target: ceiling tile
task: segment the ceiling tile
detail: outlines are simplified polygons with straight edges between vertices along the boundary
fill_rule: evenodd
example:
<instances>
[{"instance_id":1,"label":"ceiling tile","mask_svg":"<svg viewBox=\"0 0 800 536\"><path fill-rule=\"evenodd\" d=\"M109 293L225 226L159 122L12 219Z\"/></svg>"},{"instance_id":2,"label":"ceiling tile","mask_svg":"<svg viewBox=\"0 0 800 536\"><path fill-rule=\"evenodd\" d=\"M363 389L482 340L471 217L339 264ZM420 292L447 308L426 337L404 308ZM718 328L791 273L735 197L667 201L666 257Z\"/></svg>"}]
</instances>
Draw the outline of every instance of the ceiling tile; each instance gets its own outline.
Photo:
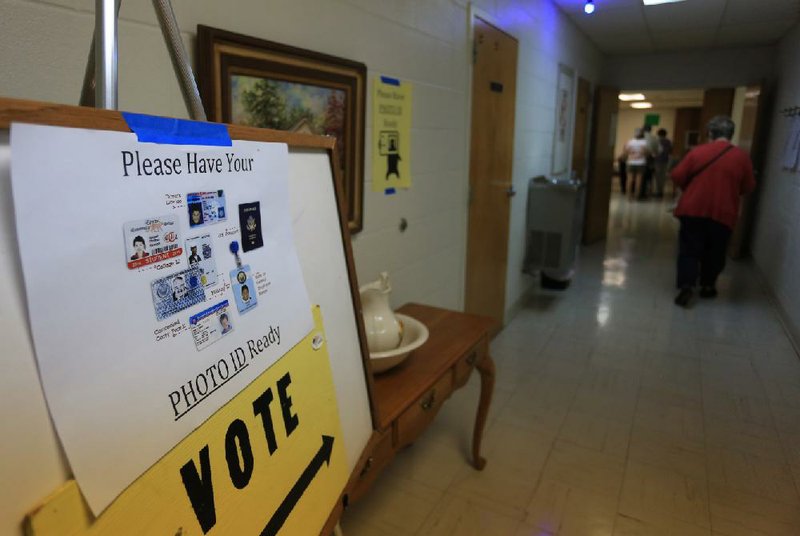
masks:
<instances>
[{"instance_id":1,"label":"ceiling tile","mask_svg":"<svg viewBox=\"0 0 800 536\"><path fill-rule=\"evenodd\" d=\"M789 20L783 21L759 22L744 24L727 25L720 27L716 35L715 46L724 47L750 45L770 45L776 43L793 25L795 21Z\"/></svg>"},{"instance_id":2,"label":"ceiling tile","mask_svg":"<svg viewBox=\"0 0 800 536\"><path fill-rule=\"evenodd\" d=\"M723 20L723 24L734 24L758 22L791 20L796 22L800 16L800 0L728 0L728 7L726 8Z\"/></svg>"},{"instance_id":3,"label":"ceiling tile","mask_svg":"<svg viewBox=\"0 0 800 536\"><path fill-rule=\"evenodd\" d=\"M661 52L697 48L741 46L755 46L773 43L787 31L788 27L800 21L800 0L688 0L684 2L654 6L643 6L640 0L594 0L597 9L591 16L583 13L584 0L552 0L598 47L603 52L609 54L621 54L646 52L655 46ZM773 24L750 27L753 23L758 24L768 22Z\"/></svg>"},{"instance_id":4,"label":"ceiling tile","mask_svg":"<svg viewBox=\"0 0 800 536\"><path fill-rule=\"evenodd\" d=\"M630 7L611 10L596 11L592 16L585 15L573 17L573 21L580 28L590 36L595 32L611 33L626 32L634 33L638 31L646 31L645 19L642 13L642 9L638 7Z\"/></svg>"},{"instance_id":5,"label":"ceiling tile","mask_svg":"<svg viewBox=\"0 0 800 536\"><path fill-rule=\"evenodd\" d=\"M651 34L654 45L657 51L681 50L711 48L714 44L716 31L705 29L695 29L691 30L664 32L655 32Z\"/></svg>"},{"instance_id":6,"label":"ceiling tile","mask_svg":"<svg viewBox=\"0 0 800 536\"><path fill-rule=\"evenodd\" d=\"M599 49L610 54L610 50L605 47L612 47L615 52L623 50L627 53L634 54L642 54L653 50L653 42L649 34L642 32L635 33L605 32L597 32L589 38L597 45Z\"/></svg>"},{"instance_id":7,"label":"ceiling tile","mask_svg":"<svg viewBox=\"0 0 800 536\"><path fill-rule=\"evenodd\" d=\"M625 56L647 54L649 54L656 52L653 46L649 44L641 47L631 48L627 43L619 43L617 44L608 44L601 47L607 54L611 54L615 56Z\"/></svg>"},{"instance_id":8,"label":"ceiling tile","mask_svg":"<svg viewBox=\"0 0 800 536\"><path fill-rule=\"evenodd\" d=\"M605 11L621 8L625 8L638 7L642 6L641 0L594 0L596 8L595 14ZM554 0L554 3L564 12L571 15L576 14L584 15L584 10L585 0Z\"/></svg>"},{"instance_id":9,"label":"ceiling tile","mask_svg":"<svg viewBox=\"0 0 800 536\"><path fill-rule=\"evenodd\" d=\"M603 33L595 42L603 50L612 50L616 53L622 52L632 54L639 54L652 52L653 48L651 38L645 33Z\"/></svg>"},{"instance_id":10,"label":"ceiling tile","mask_svg":"<svg viewBox=\"0 0 800 536\"><path fill-rule=\"evenodd\" d=\"M644 12L647 23L651 31L656 32L672 31L691 28L716 28L722 19L725 11L726 0L695 0L682 2L644 7Z\"/></svg>"}]
</instances>

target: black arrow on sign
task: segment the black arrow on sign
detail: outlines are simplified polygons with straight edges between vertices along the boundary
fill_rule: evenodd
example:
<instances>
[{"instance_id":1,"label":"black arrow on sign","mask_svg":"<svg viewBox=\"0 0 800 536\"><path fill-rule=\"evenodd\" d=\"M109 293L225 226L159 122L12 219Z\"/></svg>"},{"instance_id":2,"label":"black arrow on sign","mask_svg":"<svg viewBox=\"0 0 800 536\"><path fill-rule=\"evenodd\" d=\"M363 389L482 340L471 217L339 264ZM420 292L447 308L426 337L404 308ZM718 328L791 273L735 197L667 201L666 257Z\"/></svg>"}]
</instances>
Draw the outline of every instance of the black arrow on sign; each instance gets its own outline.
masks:
<instances>
[{"instance_id":1,"label":"black arrow on sign","mask_svg":"<svg viewBox=\"0 0 800 536\"><path fill-rule=\"evenodd\" d=\"M322 435L322 445L311 461L275 512L261 533L261 536L275 536L281 528L292 511L322 466L323 462L329 466L334 439L335 437Z\"/></svg>"}]
</instances>

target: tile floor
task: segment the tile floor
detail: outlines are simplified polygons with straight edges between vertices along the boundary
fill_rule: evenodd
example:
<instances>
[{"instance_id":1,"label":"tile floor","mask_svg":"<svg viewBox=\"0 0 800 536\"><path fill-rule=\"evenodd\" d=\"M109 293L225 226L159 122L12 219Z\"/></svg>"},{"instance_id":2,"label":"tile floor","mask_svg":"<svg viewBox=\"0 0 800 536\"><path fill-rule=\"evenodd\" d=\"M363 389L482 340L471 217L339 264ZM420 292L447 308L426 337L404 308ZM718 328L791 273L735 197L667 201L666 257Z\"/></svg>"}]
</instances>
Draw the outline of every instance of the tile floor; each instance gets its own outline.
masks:
<instances>
[{"instance_id":1,"label":"tile floor","mask_svg":"<svg viewBox=\"0 0 800 536\"><path fill-rule=\"evenodd\" d=\"M569 289L562 293L532 292L520 313L491 344L498 371L492 408L484 439L487 468L479 473L466 463L479 388L477 374L445 404L436 421L417 443L399 454L365 499L349 509L342 522L345 536L424 535L597 536L670 535L681 536L800 535L800 362L754 269L748 262L730 262L719 283L719 299L697 301L689 311L672 305L676 225L664 202L633 202L614 197L607 244L584 248L578 273Z\"/></svg>"}]
</instances>

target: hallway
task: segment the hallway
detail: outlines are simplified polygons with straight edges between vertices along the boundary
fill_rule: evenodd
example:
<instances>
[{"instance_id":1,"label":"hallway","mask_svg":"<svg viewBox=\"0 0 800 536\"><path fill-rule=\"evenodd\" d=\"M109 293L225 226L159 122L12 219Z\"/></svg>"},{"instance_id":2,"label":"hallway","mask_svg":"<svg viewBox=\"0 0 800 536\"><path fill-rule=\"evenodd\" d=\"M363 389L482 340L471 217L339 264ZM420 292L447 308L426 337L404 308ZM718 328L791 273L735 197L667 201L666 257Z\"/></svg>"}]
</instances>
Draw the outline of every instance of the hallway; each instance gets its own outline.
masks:
<instances>
[{"instance_id":1,"label":"hallway","mask_svg":"<svg viewBox=\"0 0 800 536\"><path fill-rule=\"evenodd\" d=\"M800 363L754 268L748 263L729 263L719 281L719 299L696 301L689 311L673 306L676 222L666 210L670 202L630 202L614 194L607 243L583 249L578 275L565 293L534 293L508 327L491 344L498 372L494 400L484 439L487 468L479 474L466 463L479 387L475 373L467 387L455 393L420 441L397 456L367 497L350 509L341 522L346 535L582 535L800 535Z\"/></svg>"}]
</instances>

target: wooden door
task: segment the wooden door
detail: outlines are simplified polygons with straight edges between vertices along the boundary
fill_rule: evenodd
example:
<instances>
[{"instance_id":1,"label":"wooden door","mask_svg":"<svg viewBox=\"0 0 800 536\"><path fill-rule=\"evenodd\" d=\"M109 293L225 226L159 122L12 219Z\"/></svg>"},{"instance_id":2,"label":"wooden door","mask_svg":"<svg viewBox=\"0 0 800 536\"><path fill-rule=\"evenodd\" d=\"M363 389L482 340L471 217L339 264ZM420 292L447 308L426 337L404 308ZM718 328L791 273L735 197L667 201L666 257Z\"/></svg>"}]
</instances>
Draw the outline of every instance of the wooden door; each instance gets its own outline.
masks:
<instances>
[{"instance_id":1,"label":"wooden door","mask_svg":"<svg viewBox=\"0 0 800 536\"><path fill-rule=\"evenodd\" d=\"M586 190L586 201L583 242L589 244L605 239L607 231L610 198L612 189L612 181L614 158L614 147L616 140L616 128L618 109L618 88L608 87L598 87L595 93L588 175Z\"/></svg>"},{"instance_id":2,"label":"wooden door","mask_svg":"<svg viewBox=\"0 0 800 536\"><path fill-rule=\"evenodd\" d=\"M673 147L673 155L678 158L682 158L686 152L690 149L689 138L689 133L697 133L699 143L699 133L705 127L701 127L701 119L702 109L699 107L688 107L686 108L678 108L676 111L674 132L672 133Z\"/></svg>"},{"instance_id":3,"label":"wooden door","mask_svg":"<svg viewBox=\"0 0 800 536\"><path fill-rule=\"evenodd\" d=\"M591 106L591 87L589 81L579 77L578 80L576 98L576 109L574 129L574 136L572 160L572 169L576 177L585 180L587 168L587 148L590 106Z\"/></svg>"},{"instance_id":4,"label":"wooden door","mask_svg":"<svg viewBox=\"0 0 800 536\"><path fill-rule=\"evenodd\" d=\"M512 188L512 175L517 57L518 41L477 16L474 21L473 41L472 113L470 153L470 187L468 217L467 257L465 291L465 310L493 317L502 323L504 319L510 203Z\"/></svg>"},{"instance_id":5,"label":"wooden door","mask_svg":"<svg viewBox=\"0 0 800 536\"><path fill-rule=\"evenodd\" d=\"M701 130L700 137L701 143L707 142L708 138L706 130L706 126L711 118L718 115L725 115L730 116L732 111L735 94L735 88L713 88L704 90L703 105L701 115Z\"/></svg>"}]
</instances>

